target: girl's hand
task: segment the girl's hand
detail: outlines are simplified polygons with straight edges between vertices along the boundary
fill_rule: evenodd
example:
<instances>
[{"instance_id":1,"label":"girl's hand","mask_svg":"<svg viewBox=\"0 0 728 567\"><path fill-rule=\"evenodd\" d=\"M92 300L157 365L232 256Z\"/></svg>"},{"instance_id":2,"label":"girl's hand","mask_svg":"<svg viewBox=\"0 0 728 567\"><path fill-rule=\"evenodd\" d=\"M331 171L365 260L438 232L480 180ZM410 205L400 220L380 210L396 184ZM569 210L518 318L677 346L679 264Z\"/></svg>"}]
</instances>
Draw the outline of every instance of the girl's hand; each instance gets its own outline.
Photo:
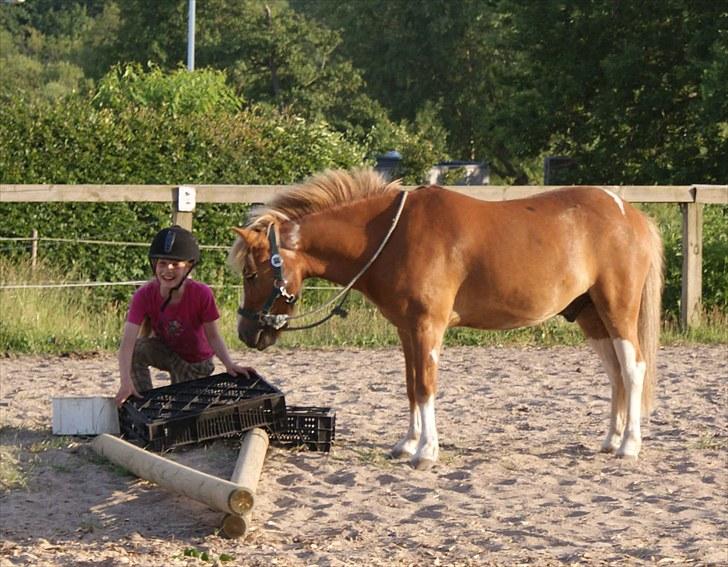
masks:
<instances>
[{"instance_id":1,"label":"girl's hand","mask_svg":"<svg viewBox=\"0 0 728 567\"><path fill-rule=\"evenodd\" d=\"M132 384L123 384L120 388L115 397L115 402L117 407L121 407L126 400L131 396L138 398L143 398L136 390Z\"/></svg>"},{"instance_id":2,"label":"girl's hand","mask_svg":"<svg viewBox=\"0 0 728 567\"><path fill-rule=\"evenodd\" d=\"M232 376L245 375L256 371L251 367L243 366L233 362L230 366L226 366L226 372Z\"/></svg>"}]
</instances>

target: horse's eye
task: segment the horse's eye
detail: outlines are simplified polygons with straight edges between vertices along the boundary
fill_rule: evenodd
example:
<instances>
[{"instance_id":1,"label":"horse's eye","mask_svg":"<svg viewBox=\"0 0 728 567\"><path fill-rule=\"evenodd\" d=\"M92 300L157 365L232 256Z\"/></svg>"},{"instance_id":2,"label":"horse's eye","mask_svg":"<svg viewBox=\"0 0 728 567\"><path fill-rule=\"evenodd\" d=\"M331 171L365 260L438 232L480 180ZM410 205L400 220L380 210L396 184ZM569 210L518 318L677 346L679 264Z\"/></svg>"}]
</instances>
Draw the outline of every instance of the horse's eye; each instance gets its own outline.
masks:
<instances>
[{"instance_id":1,"label":"horse's eye","mask_svg":"<svg viewBox=\"0 0 728 567\"><path fill-rule=\"evenodd\" d=\"M243 275L243 278L248 281L252 281L256 279L258 274L256 273L258 272L252 272L248 273L244 273Z\"/></svg>"}]
</instances>

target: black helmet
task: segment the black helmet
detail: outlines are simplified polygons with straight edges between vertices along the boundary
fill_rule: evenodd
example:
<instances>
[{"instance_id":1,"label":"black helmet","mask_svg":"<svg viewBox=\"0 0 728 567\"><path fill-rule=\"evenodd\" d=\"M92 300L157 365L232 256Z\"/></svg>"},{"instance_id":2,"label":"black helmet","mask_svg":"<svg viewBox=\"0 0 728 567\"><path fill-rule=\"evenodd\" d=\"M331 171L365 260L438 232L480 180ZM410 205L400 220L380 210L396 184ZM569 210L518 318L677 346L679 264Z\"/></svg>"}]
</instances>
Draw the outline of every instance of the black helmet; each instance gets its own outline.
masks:
<instances>
[{"instance_id":1,"label":"black helmet","mask_svg":"<svg viewBox=\"0 0 728 567\"><path fill-rule=\"evenodd\" d=\"M192 260L195 265L200 261L200 251L197 241L191 232L177 225L163 229L157 233L152 242L149 251L149 256L150 260L160 258L168 258L176 260Z\"/></svg>"}]
</instances>

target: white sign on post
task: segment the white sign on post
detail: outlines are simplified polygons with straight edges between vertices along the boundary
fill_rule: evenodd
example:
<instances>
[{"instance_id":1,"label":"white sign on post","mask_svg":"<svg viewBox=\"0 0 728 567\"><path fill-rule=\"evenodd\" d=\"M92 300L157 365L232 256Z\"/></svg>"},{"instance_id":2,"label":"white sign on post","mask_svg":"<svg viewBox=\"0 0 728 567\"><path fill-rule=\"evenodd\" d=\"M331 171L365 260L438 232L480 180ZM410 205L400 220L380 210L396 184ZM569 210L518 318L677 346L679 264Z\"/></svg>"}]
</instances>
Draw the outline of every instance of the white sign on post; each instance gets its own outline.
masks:
<instances>
[{"instance_id":1,"label":"white sign on post","mask_svg":"<svg viewBox=\"0 0 728 567\"><path fill-rule=\"evenodd\" d=\"M178 186L178 195L177 210L181 212L191 212L195 210L196 202L196 190L194 187L186 186Z\"/></svg>"}]
</instances>

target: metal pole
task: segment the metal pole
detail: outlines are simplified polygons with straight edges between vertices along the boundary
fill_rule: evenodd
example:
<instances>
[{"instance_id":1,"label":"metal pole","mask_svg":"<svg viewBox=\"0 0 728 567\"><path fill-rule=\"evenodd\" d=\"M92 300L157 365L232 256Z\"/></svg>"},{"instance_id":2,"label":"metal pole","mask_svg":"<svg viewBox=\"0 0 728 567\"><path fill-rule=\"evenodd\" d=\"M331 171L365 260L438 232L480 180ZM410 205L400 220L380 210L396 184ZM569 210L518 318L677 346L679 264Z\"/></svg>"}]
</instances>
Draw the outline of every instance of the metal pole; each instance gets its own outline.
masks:
<instances>
[{"instance_id":1,"label":"metal pole","mask_svg":"<svg viewBox=\"0 0 728 567\"><path fill-rule=\"evenodd\" d=\"M194 59L195 49L195 9L196 0L188 0L188 32L187 65L188 71L193 71L195 63Z\"/></svg>"}]
</instances>

